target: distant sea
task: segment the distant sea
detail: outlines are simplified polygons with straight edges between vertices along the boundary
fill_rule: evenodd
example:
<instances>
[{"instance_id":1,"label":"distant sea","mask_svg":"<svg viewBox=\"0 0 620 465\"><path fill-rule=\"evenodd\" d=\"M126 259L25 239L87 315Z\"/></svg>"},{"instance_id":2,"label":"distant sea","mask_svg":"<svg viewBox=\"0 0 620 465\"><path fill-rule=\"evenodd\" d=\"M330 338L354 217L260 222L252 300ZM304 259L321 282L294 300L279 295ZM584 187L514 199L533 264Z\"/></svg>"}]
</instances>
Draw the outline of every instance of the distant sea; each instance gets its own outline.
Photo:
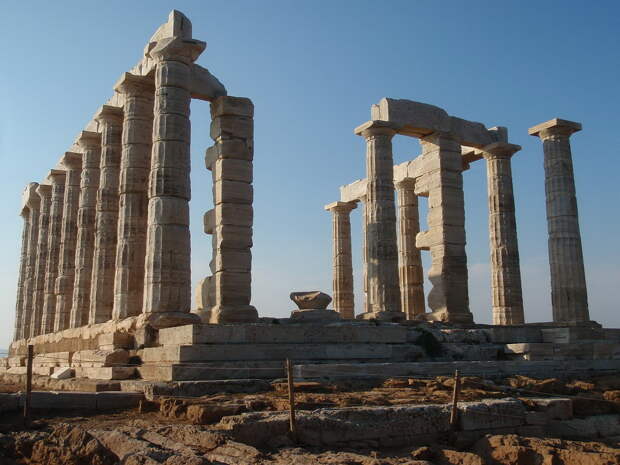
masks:
<instances>
[{"instance_id":1,"label":"distant sea","mask_svg":"<svg viewBox=\"0 0 620 465\"><path fill-rule=\"evenodd\" d=\"M9 356L8 355L8 351L6 350L0 350L0 358L5 357Z\"/></svg>"}]
</instances>

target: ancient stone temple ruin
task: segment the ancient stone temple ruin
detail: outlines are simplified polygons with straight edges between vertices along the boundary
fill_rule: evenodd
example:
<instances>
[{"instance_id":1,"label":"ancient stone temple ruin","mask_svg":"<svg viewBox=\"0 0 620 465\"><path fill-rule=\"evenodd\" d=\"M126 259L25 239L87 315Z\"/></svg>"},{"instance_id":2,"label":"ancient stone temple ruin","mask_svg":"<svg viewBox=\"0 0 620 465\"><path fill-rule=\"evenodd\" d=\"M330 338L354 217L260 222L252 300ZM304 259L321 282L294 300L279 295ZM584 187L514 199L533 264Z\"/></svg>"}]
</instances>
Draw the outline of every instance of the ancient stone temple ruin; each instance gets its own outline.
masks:
<instances>
[{"instance_id":1,"label":"ancient stone temple ruin","mask_svg":"<svg viewBox=\"0 0 620 465\"><path fill-rule=\"evenodd\" d=\"M508 141L508 129L464 120L432 105L406 100L383 99L371 108L371 120L354 131L366 140L366 178L340 188L340 199L324 207L333 214L333 310L328 309L331 298L320 292L294 293L290 296L300 307L288 318L260 317L251 302L253 199L253 103L246 98L228 96L225 87L206 69L194 62L207 45L193 37L191 22L176 10L149 40L137 66L120 75L111 98L100 107L42 182L26 185L21 212L24 223L17 297L14 341L0 371L23 375L28 344L34 346L34 371L40 376L157 381L282 377L282 360L294 359L298 376L382 373L450 373L457 367L465 373L495 370L519 373L620 368L619 330L603 329L589 318L569 137L582 126L558 118L531 128L530 133L543 141L553 309L551 323L525 323L510 158L521 149ZM206 168L212 172L214 208L204 214L204 230L212 239L211 275L201 281L196 293L198 308L191 311L189 210L190 190L190 100L210 101L212 146L206 149ZM476 325L469 310L463 175L471 163L484 159L487 167L493 325ZM355 312L350 213L359 203L363 219L364 308ZM392 140L397 135L420 138L421 156L399 165L393 165ZM432 263L428 273L431 284L426 312L421 251L429 250ZM428 230L420 231L418 199L428 197ZM425 349L421 337L430 334L442 347L440 352Z\"/></svg>"}]
</instances>

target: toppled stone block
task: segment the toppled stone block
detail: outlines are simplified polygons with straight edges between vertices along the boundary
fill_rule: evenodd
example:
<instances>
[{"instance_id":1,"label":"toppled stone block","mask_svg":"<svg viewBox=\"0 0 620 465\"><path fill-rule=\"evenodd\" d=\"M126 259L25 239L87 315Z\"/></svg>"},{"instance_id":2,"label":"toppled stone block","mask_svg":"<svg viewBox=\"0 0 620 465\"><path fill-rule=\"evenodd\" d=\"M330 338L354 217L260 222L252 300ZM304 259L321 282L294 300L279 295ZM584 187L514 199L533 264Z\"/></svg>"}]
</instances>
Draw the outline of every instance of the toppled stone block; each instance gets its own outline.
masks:
<instances>
[{"instance_id":1,"label":"toppled stone block","mask_svg":"<svg viewBox=\"0 0 620 465\"><path fill-rule=\"evenodd\" d=\"M528 398L523 401L528 405L534 408L535 411L540 412L544 412L550 420L566 420L573 417L573 407L571 399L563 398Z\"/></svg>"},{"instance_id":2,"label":"toppled stone block","mask_svg":"<svg viewBox=\"0 0 620 465\"><path fill-rule=\"evenodd\" d=\"M495 428L509 428L525 425L525 408L522 402L516 399L508 398L504 399L490 399L477 402L463 402L458 404L459 412L459 416L461 428L465 431L478 430L485 430Z\"/></svg>"},{"instance_id":3,"label":"toppled stone block","mask_svg":"<svg viewBox=\"0 0 620 465\"><path fill-rule=\"evenodd\" d=\"M320 291L303 291L299 292L292 292L290 295L290 299L297 305L300 310L311 309L326 309L329 304L333 300L330 296Z\"/></svg>"}]
</instances>

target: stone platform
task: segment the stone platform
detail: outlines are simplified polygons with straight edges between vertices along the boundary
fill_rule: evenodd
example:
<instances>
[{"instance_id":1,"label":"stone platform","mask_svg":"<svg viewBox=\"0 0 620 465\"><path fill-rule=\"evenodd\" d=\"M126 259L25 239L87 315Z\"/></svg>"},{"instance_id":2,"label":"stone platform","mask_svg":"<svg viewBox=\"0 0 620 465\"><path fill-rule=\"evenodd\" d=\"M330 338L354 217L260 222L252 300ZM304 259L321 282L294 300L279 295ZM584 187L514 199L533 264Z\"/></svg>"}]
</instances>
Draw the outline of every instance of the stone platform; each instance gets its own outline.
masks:
<instances>
[{"instance_id":1,"label":"stone platform","mask_svg":"<svg viewBox=\"0 0 620 465\"><path fill-rule=\"evenodd\" d=\"M481 376L504 374L526 374L555 375L571 371L603 371L620 368L620 330L588 326L553 326L546 324L511 326L495 326L473 325L457 327L434 323L394 323L370 321L345 321L322 323L300 323L287 319L274 319L264 323L219 325L199 324L165 328L155 332L147 348L131 326L95 325L86 329L82 340L77 330L33 338L36 356L33 363L33 373L42 376L72 376L78 378L109 380L138 379L154 382L247 379L272 379L284 376L283 361L291 358L300 377L326 377L339 373L345 376L388 376L434 374L438 375L451 374L456 369ZM23 375L26 370L26 358L22 353L23 344L15 344L12 357L0 360L0 373Z\"/></svg>"}]
</instances>

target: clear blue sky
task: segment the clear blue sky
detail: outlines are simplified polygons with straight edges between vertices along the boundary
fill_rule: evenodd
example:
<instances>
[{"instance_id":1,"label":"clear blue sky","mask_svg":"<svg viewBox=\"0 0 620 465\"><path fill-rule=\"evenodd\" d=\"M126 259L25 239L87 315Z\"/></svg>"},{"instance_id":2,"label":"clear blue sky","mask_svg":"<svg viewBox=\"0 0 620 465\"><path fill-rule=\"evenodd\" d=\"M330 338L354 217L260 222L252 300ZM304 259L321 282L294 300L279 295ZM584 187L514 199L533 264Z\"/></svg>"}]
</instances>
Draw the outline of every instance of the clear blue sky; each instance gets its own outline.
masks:
<instances>
[{"instance_id":1,"label":"clear blue sky","mask_svg":"<svg viewBox=\"0 0 620 465\"><path fill-rule=\"evenodd\" d=\"M262 315L286 316L293 306L287 297L291 290L320 289L331 293L331 218L322 206L338 199L338 186L365 176L363 141L351 129L369 119L369 106L383 97L405 98L438 105L454 115L486 124L508 126L510 141L524 147L512 160L527 321L551 320L547 255L542 147L540 141L527 135L527 128L557 116L583 123L584 130L571 138L592 318L608 326L620 327L617 291L620 284L619 258L620 142L619 119L620 43L619 2L375 1L226 1L9 2L2 11L0 62L0 154L3 166L0 242L1 347L6 347L11 338L22 222L18 215L21 190L28 181L40 181L103 102L110 96L116 79L137 62L149 37L175 7L192 19L194 36L209 43L199 61L225 84L230 95L250 97L256 106L254 304ZM491 322L485 166L479 161L465 175L467 230L471 307L478 322ZM201 232L201 214L211 207L210 176L203 163L204 150L210 145L208 103L192 103L192 270L194 283L208 274L210 239ZM402 162L420 153L417 140L400 138L395 143L395 161ZM360 214L353 212L356 289L360 303Z\"/></svg>"}]
</instances>

